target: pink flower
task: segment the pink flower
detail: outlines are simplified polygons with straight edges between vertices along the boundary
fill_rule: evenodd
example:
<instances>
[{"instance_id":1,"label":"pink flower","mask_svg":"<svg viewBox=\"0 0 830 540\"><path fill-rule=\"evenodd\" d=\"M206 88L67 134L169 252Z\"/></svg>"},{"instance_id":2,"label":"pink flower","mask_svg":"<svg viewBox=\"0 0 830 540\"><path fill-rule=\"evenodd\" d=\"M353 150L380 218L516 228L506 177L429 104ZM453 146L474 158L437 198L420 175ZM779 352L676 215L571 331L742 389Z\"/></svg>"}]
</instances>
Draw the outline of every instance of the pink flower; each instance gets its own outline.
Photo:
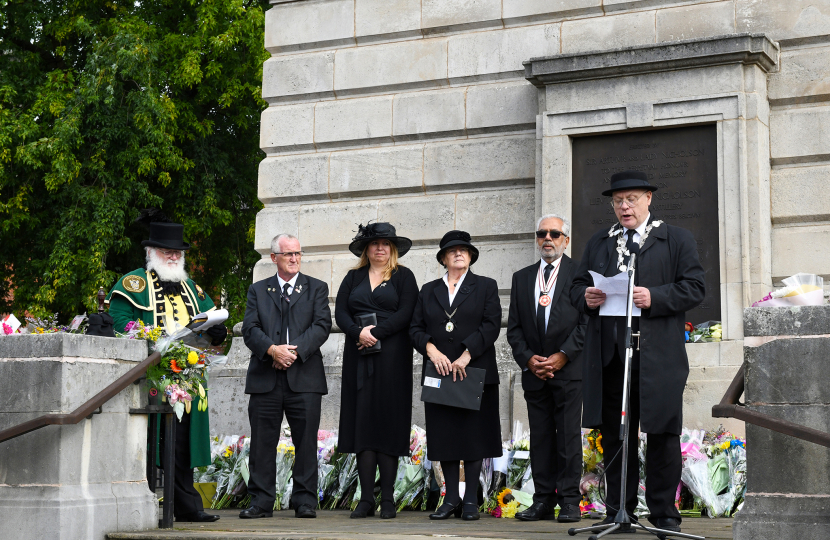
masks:
<instances>
[{"instance_id":1,"label":"pink flower","mask_svg":"<svg viewBox=\"0 0 830 540\"><path fill-rule=\"evenodd\" d=\"M493 517L500 518L502 513L501 507L499 506L493 510L492 515Z\"/></svg>"},{"instance_id":2,"label":"pink flower","mask_svg":"<svg viewBox=\"0 0 830 540\"><path fill-rule=\"evenodd\" d=\"M151 396L155 396L159 393L158 392L156 388L152 388L151 390L150 388L149 395Z\"/></svg>"},{"instance_id":3,"label":"pink flower","mask_svg":"<svg viewBox=\"0 0 830 540\"><path fill-rule=\"evenodd\" d=\"M4 323L2 325L4 334L8 335L13 333L13 331L11 327L8 324Z\"/></svg>"},{"instance_id":4,"label":"pink flower","mask_svg":"<svg viewBox=\"0 0 830 540\"><path fill-rule=\"evenodd\" d=\"M136 327L137 323L136 321L131 321L126 325L125 330L125 332L129 332L130 331L134 328Z\"/></svg>"}]
</instances>

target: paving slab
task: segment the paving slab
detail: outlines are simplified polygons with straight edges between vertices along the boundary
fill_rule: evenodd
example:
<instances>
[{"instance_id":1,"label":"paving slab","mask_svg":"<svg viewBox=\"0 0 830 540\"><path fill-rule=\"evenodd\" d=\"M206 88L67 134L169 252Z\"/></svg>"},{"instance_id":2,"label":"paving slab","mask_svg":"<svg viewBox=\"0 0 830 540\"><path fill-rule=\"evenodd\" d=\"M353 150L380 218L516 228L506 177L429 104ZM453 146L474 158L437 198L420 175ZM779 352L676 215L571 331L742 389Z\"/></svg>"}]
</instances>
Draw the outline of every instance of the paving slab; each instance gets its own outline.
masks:
<instances>
[{"instance_id":1,"label":"paving slab","mask_svg":"<svg viewBox=\"0 0 830 540\"><path fill-rule=\"evenodd\" d=\"M513 519L500 519L482 515L480 521L466 522L454 518L444 521L429 521L427 512L402 511L395 520L382 520L377 517L355 520L349 519L349 512L344 510L317 511L317 519L295 519L293 511L275 512L274 517L254 520L242 520L238 518L238 510L213 511L222 518L213 523L175 523L175 529L108 534L110 540L210 540L220 538L236 540L286 539L319 540L411 540L418 537L469 539L538 539L563 540L567 538L588 539L588 533L572 537L566 532L575 524L561 524L555 521L523 522ZM732 519L687 518L683 520L682 531L689 534L700 535L712 540L732 539ZM640 531L634 535L614 535L614 538L655 538ZM595 521L586 519L575 526L588 527Z\"/></svg>"}]
</instances>

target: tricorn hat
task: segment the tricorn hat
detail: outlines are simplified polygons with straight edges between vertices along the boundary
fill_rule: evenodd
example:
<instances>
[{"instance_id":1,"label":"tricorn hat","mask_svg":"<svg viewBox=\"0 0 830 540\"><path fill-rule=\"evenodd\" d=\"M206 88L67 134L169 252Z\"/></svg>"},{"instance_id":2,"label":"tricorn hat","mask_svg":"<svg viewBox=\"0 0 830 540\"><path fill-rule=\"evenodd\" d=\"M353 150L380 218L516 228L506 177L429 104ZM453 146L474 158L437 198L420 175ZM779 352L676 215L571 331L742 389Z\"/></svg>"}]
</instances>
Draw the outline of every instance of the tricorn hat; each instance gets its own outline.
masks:
<instances>
[{"instance_id":1,"label":"tricorn hat","mask_svg":"<svg viewBox=\"0 0 830 540\"><path fill-rule=\"evenodd\" d=\"M472 245L470 234L464 231L454 230L446 233L442 238L439 244L439 250L436 256L437 260L443 265L443 254L446 249L457 246L464 246L469 249L471 257L470 265L474 264L477 260L479 255L478 249Z\"/></svg>"},{"instance_id":2,"label":"tricorn hat","mask_svg":"<svg viewBox=\"0 0 830 540\"><path fill-rule=\"evenodd\" d=\"M149 225L150 232L149 239L142 242L142 246L176 250L189 250L190 244L183 241L183 224L163 222L151 222Z\"/></svg>"},{"instance_id":3,"label":"tricorn hat","mask_svg":"<svg viewBox=\"0 0 830 540\"><path fill-rule=\"evenodd\" d=\"M407 253L412 246L412 242L409 238L397 236L395 227L389 223L383 222L378 222L365 225L358 225L358 233L350 244L349 249L353 254L359 257L361 256L366 246L373 241L383 239L388 240L396 246L398 252L398 256L401 257Z\"/></svg>"},{"instance_id":4,"label":"tricorn hat","mask_svg":"<svg viewBox=\"0 0 830 540\"><path fill-rule=\"evenodd\" d=\"M632 189L643 189L653 191L659 189L649 183L647 173L638 171L623 171L612 175L610 181L610 188L602 192L602 196L610 196L616 191Z\"/></svg>"}]
</instances>

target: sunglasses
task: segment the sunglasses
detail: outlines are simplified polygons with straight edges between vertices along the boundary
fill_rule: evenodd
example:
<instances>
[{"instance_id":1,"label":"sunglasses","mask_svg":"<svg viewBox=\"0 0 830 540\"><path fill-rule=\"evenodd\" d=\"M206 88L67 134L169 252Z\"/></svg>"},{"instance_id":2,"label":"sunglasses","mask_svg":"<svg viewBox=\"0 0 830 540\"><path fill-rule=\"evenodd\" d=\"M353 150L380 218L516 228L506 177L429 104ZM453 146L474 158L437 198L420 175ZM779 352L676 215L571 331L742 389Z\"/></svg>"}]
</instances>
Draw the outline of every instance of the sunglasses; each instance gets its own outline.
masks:
<instances>
[{"instance_id":1,"label":"sunglasses","mask_svg":"<svg viewBox=\"0 0 830 540\"><path fill-rule=\"evenodd\" d=\"M535 232L537 239L544 239L549 233L552 239L557 239L561 236L566 236L561 231L555 230L538 230Z\"/></svg>"}]
</instances>

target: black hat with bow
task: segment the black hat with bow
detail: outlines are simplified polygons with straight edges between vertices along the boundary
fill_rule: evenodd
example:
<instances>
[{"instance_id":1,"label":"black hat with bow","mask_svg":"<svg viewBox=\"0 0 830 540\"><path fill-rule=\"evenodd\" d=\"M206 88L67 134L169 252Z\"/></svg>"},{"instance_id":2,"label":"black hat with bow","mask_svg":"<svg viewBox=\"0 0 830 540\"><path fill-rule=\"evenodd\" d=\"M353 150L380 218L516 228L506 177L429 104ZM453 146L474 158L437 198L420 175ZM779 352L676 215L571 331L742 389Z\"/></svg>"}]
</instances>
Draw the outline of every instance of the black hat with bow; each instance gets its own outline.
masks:
<instances>
[{"instance_id":1,"label":"black hat with bow","mask_svg":"<svg viewBox=\"0 0 830 540\"><path fill-rule=\"evenodd\" d=\"M183 240L183 224L173 223L163 212L152 208L143 210L135 222L146 226L149 230L149 239L142 241L141 245L145 247L151 247L174 250L189 250L191 245Z\"/></svg>"},{"instance_id":2,"label":"black hat with bow","mask_svg":"<svg viewBox=\"0 0 830 540\"><path fill-rule=\"evenodd\" d=\"M407 253L412 246L412 242L409 238L397 236L395 227L389 223L383 222L366 224L366 226L358 225L358 232L349 246L349 250L358 257L362 256L364 250L367 245L373 241L382 239L387 240L396 246L399 258Z\"/></svg>"},{"instance_id":3,"label":"black hat with bow","mask_svg":"<svg viewBox=\"0 0 830 540\"><path fill-rule=\"evenodd\" d=\"M442 238L439 244L439 250L436 256L439 263L444 264L443 258L445 250L457 246L463 246L469 249L471 257L470 265L474 264L477 260L479 256L479 252L476 247L472 245L470 234L464 231L454 230L446 233Z\"/></svg>"}]
</instances>

